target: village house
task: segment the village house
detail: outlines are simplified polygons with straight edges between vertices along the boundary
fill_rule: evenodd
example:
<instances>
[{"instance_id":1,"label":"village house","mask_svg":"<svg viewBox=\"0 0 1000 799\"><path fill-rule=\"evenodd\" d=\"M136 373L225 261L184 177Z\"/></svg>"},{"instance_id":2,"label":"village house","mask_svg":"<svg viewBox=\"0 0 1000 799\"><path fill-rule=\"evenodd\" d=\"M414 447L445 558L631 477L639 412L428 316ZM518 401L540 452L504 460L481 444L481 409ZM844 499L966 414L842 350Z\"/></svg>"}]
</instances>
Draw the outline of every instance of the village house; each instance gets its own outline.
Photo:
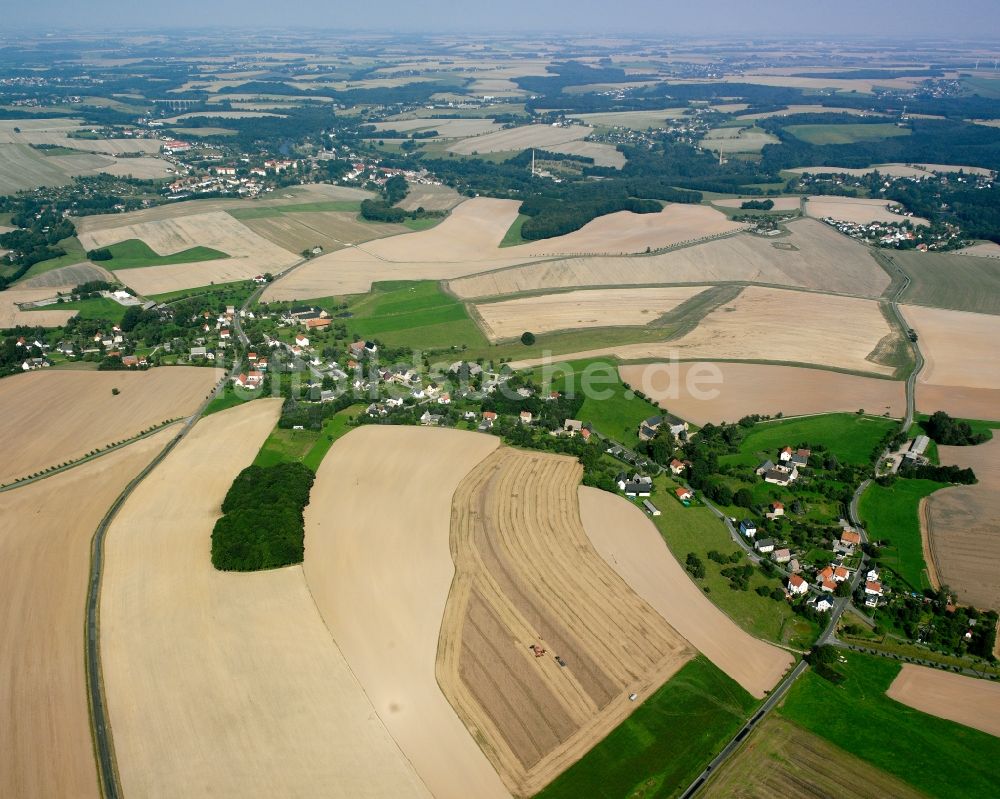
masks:
<instances>
[{"instance_id":1,"label":"village house","mask_svg":"<svg viewBox=\"0 0 1000 799\"><path fill-rule=\"evenodd\" d=\"M420 418L421 424L427 426L434 426L439 425L444 416L431 414L429 411L425 411Z\"/></svg>"},{"instance_id":2,"label":"village house","mask_svg":"<svg viewBox=\"0 0 1000 799\"><path fill-rule=\"evenodd\" d=\"M298 333L295 337L295 344L300 347L309 347L309 338L302 333Z\"/></svg>"},{"instance_id":3,"label":"village house","mask_svg":"<svg viewBox=\"0 0 1000 799\"><path fill-rule=\"evenodd\" d=\"M797 574L792 574L789 579L787 585L788 592L793 595L803 595L808 593L809 589L808 582Z\"/></svg>"},{"instance_id":4,"label":"village house","mask_svg":"<svg viewBox=\"0 0 1000 799\"><path fill-rule=\"evenodd\" d=\"M519 419L522 424L531 424L533 419L533 415L530 411L522 410L519 415Z\"/></svg>"},{"instance_id":5,"label":"village house","mask_svg":"<svg viewBox=\"0 0 1000 799\"><path fill-rule=\"evenodd\" d=\"M649 441L655 437L663 421L663 416L652 416L640 423L638 436L640 441Z\"/></svg>"},{"instance_id":6,"label":"village house","mask_svg":"<svg viewBox=\"0 0 1000 799\"><path fill-rule=\"evenodd\" d=\"M754 547L760 554L767 554L773 552L775 548L775 540L768 538L757 540Z\"/></svg>"},{"instance_id":7,"label":"village house","mask_svg":"<svg viewBox=\"0 0 1000 799\"><path fill-rule=\"evenodd\" d=\"M784 515L784 504L778 501L770 503L770 511L765 514L766 518L771 519L780 517Z\"/></svg>"},{"instance_id":8,"label":"village house","mask_svg":"<svg viewBox=\"0 0 1000 799\"><path fill-rule=\"evenodd\" d=\"M306 330L323 329L332 324L332 320L328 318L318 318L306 320Z\"/></svg>"},{"instance_id":9,"label":"village house","mask_svg":"<svg viewBox=\"0 0 1000 799\"><path fill-rule=\"evenodd\" d=\"M786 486L795 481L798 477L798 472L795 466L788 467L786 464L777 464L763 474L765 482L781 486Z\"/></svg>"},{"instance_id":10,"label":"village house","mask_svg":"<svg viewBox=\"0 0 1000 799\"><path fill-rule=\"evenodd\" d=\"M834 568L831 566L827 566L817 574L817 582L822 591L832 592L836 589L837 585L833 578L834 576Z\"/></svg>"},{"instance_id":11,"label":"village house","mask_svg":"<svg viewBox=\"0 0 1000 799\"><path fill-rule=\"evenodd\" d=\"M674 493L681 502L690 502L694 497L694 492L687 488L677 488Z\"/></svg>"},{"instance_id":12,"label":"village house","mask_svg":"<svg viewBox=\"0 0 1000 799\"><path fill-rule=\"evenodd\" d=\"M813 608L817 612L822 613L830 611L833 608L834 604L828 597L824 596L814 598L808 602L808 605Z\"/></svg>"},{"instance_id":13,"label":"village house","mask_svg":"<svg viewBox=\"0 0 1000 799\"><path fill-rule=\"evenodd\" d=\"M788 563L791 559L791 554L790 550L786 548L776 549L772 554L772 560L776 563L781 564Z\"/></svg>"},{"instance_id":14,"label":"village house","mask_svg":"<svg viewBox=\"0 0 1000 799\"><path fill-rule=\"evenodd\" d=\"M669 462L669 467L671 474L676 475L674 476L681 474L685 468L685 464L681 461L675 458L674 458Z\"/></svg>"},{"instance_id":15,"label":"village house","mask_svg":"<svg viewBox=\"0 0 1000 799\"><path fill-rule=\"evenodd\" d=\"M755 538L757 531L757 527L755 522L750 519L743 519L739 524L739 530L741 534L748 538Z\"/></svg>"},{"instance_id":16,"label":"village house","mask_svg":"<svg viewBox=\"0 0 1000 799\"><path fill-rule=\"evenodd\" d=\"M586 427L582 427L580 431L580 435L582 439L585 443L589 441L591 437L592 433L590 429Z\"/></svg>"},{"instance_id":17,"label":"village house","mask_svg":"<svg viewBox=\"0 0 1000 799\"><path fill-rule=\"evenodd\" d=\"M618 479L620 489L624 492L626 496L633 498L638 497L647 497L651 496L652 490L652 482L650 478L636 474L631 480L626 481L621 474Z\"/></svg>"}]
</instances>

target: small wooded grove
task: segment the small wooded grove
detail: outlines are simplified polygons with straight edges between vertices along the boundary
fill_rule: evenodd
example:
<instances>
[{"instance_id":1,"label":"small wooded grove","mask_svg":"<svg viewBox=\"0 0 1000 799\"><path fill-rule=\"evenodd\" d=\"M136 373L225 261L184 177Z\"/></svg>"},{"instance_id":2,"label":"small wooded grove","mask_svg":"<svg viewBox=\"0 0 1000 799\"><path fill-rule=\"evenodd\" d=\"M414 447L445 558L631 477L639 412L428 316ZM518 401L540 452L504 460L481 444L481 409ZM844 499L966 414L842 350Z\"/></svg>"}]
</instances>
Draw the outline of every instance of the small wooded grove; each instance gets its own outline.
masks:
<instances>
[{"instance_id":1,"label":"small wooded grove","mask_svg":"<svg viewBox=\"0 0 1000 799\"><path fill-rule=\"evenodd\" d=\"M217 521L212 534L212 562L216 569L228 571L254 571L280 567L302 562L304 553L304 529L303 510L307 503L315 475L299 462L286 462L267 467L253 465L243 470L234 481L225 498L222 507L224 515Z\"/></svg>"}]
</instances>

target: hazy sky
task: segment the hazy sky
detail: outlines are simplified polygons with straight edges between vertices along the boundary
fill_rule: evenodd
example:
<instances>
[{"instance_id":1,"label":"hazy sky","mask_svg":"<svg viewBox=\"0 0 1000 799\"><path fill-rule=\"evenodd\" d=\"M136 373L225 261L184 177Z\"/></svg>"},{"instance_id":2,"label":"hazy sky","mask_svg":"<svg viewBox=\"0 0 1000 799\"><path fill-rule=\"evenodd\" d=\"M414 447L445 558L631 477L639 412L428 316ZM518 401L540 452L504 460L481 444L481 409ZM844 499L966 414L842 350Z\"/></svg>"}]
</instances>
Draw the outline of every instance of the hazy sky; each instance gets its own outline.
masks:
<instances>
[{"instance_id":1,"label":"hazy sky","mask_svg":"<svg viewBox=\"0 0 1000 799\"><path fill-rule=\"evenodd\" d=\"M1000 0L709 0L503 0L350 0L170 0L163 2L108 0L0 0L0 18L8 28L173 27L270 25L336 29L363 29L384 31L565 32L633 32L669 35L839 36L855 34L900 38L918 36L1000 39Z\"/></svg>"}]
</instances>

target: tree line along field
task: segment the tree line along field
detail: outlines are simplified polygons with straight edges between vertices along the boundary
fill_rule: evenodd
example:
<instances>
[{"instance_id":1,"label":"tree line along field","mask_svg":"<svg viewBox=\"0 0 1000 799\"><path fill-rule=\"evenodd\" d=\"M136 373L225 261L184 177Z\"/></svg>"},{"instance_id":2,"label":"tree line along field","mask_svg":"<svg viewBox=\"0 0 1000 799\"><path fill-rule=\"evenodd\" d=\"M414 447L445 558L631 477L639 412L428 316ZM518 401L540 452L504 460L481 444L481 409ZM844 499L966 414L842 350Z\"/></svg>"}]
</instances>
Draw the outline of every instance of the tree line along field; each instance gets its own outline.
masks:
<instances>
[{"instance_id":1,"label":"tree line along field","mask_svg":"<svg viewBox=\"0 0 1000 799\"><path fill-rule=\"evenodd\" d=\"M885 694L902 667L899 663L886 659L845 652L841 656L847 661L834 667L847 677L839 686L810 671L796 681L778 712L780 716L845 750L928 795L973 799L995 795L1000 791L1000 782L995 765L1000 755L1000 738L915 710L888 698Z\"/></svg>"}]
</instances>

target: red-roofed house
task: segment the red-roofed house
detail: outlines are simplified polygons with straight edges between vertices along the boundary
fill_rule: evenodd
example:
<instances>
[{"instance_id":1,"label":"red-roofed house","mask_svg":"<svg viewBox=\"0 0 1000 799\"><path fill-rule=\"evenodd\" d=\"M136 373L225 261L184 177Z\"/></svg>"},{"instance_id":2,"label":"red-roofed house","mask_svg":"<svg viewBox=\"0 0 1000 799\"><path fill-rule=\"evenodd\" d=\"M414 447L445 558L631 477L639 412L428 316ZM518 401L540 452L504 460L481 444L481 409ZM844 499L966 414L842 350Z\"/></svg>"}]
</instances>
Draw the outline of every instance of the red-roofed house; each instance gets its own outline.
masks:
<instances>
[{"instance_id":1,"label":"red-roofed house","mask_svg":"<svg viewBox=\"0 0 1000 799\"><path fill-rule=\"evenodd\" d=\"M674 491L679 500L684 501L690 501L694 496L693 492L687 488L678 488Z\"/></svg>"},{"instance_id":2,"label":"red-roofed house","mask_svg":"<svg viewBox=\"0 0 1000 799\"><path fill-rule=\"evenodd\" d=\"M808 593L809 589L808 584L802 577L796 574L792 574L788 581L787 587L790 594L797 595L802 595Z\"/></svg>"}]
</instances>

